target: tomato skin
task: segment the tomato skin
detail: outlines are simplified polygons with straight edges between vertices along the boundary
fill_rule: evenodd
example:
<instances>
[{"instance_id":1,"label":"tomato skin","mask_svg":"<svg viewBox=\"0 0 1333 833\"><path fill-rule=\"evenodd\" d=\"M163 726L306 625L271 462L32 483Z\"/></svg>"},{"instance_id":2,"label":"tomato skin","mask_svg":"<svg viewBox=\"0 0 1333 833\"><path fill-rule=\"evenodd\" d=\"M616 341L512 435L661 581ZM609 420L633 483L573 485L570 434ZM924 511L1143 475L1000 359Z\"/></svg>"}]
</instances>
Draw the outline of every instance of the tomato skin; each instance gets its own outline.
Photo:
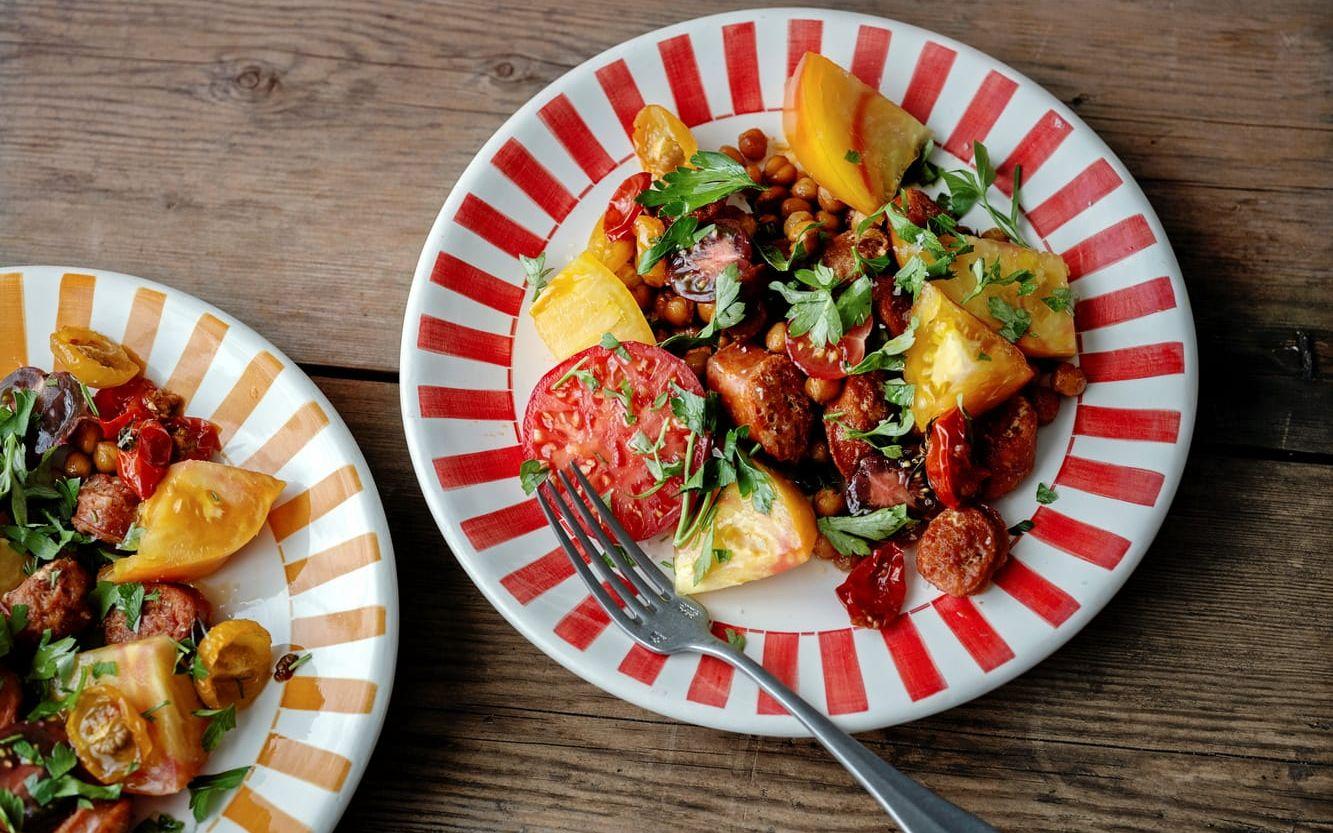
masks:
<instances>
[{"instance_id":1,"label":"tomato skin","mask_svg":"<svg viewBox=\"0 0 1333 833\"><path fill-rule=\"evenodd\" d=\"M928 438L925 464L927 476L931 486L940 502L951 508L961 508L977 490L984 475L973 463L967 421L961 409L955 408L936 419L932 425Z\"/></svg>"},{"instance_id":2,"label":"tomato skin","mask_svg":"<svg viewBox=\"0 0 1333 833\"><path fill-rule=\"evenodd\" d=\"M651 405L661 393L670 393L672 384L700 396L704 390L698 378L683 361L658 347L637 342L621 342L630 361L599 345L587 348L554 367L535 385L523 419L524 458L539 460L558 470L577 463L600 495L611 491L610 505L617 518L634 539L643 540L659 533L678 520L680 509L678 491L683 479L677 474L650 495L636 498L657 484L644 461L628 444L640 432L651 442L663 436L659 457L665 464L685 457L690 431L672 413L668 398L657 407ZM708 453L709 440L705 437L695 439L690 471L695 471ZM572 373L588 372L598 383L595 391ZM630 407L628 413L623 403L622 389L629 391ZM633 423L626 424L626 413L632 415Z\"/></svg>"},{"instance_id":3,"label":"tomato skin","mask_svg":"<svg viewBox=\"0 0 1333 833\"><path fill-rule=\"evenodd\" d=\"M172 436L174 448L172 458L174 462L185 459L208 461L221 451L220 437L218 427L208 420L194 417L178 417L167 421L166 426Z\"/></svg>"},{"instance_id":4,"label":"tomato skin","mask_svg":"<svg viewBox=\"0 0 1333 833\"><path fill-rule=\"evenodd\" d=\"M145 403L145 399L158 390L155 385L141 375L124 384L115 387L98 390L94 397L94 402L100 415L99 420L104 437L114 441L123 428L138 421L152 416Z\"/></svg>"},{"instance_id":5,"label":"tomato skin","mask_svg":"<svg viewBox=\"0 0 1333 833\"><path fill-rule=\"evenodd\" d=\"M835 591L847 610L853 625L870 628L882 628L899 615L906 593L906 571L903 550L892 541L882 544L858 562L846 579Z\"/></svg>"},{"instance_id":6,"label":"tomato skin","mask_svg":"<svg viewBox=\"0 0 1333 833\"><path fill-rule=\"evenodd\" d=\"M616 190L608 203L603 219L604 234L611 240L619 240L631 237L634 233L634 220L643 212L643 207L636 199L652 185L652 175L646 172L640 172L627 177Z\"/></svg>"},{"instance_id":7,"label":"tomato skin","mask_svg":"<svg viewBox=\"0 0 1333 833\"><path fill-rule=\"evenodd\" d=\"M873 325L872 319L869 315L865 321L846 332L836 346L814 347L808 334L797 337L788 337L786 342L788 356L810 377L832 380L844 378L848 375L846 371L863 360L866 352L865 343Z\"/></svg>"},{"instance_id":8,"label":"tomato skin","mask_svg":"<svg viewBox=\"0 0 1333 833\"><path fill-rule=\"evenodd\" d=\"M171 435L159 420L147 419L130 428L133 433L133 444L130 448L121 450L118 456L117 467L119 477L132 488L142 501L150 497L166 474L171 463L174 447Z\"/></svg>"}]
</instances>

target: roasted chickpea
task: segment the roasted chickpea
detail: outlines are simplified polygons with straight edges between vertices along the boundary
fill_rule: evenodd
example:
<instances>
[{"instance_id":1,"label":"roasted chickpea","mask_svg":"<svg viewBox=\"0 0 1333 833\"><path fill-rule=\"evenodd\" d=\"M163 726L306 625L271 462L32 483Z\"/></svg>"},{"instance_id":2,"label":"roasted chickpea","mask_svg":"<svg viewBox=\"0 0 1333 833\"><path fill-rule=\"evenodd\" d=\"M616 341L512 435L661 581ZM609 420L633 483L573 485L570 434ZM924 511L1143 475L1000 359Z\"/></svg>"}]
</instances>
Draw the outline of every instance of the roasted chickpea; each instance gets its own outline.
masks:
<instances>
[{"instance_id":1,"label":"roasted chickpea","mask_svg":"<svg viewBox=\"0 0 1333 833\"><path fill-rule=\"evenodd\" d=\"M821 231L831 234L835 234L840 230L841 218L837 215L824 210L821 210L815 213L815 221L819 223Z\"/></svg>"},{"instance_id":2,"label":"roasted chickpea","mask_svg":"<svg viewBox=\"0 0 1333 833\"><path fill-rule=\"evenodd\" d=\"M755 197L754 204L757 211L761 213L769 213L778 211L783 202L789 196L787 188L775 185L768 188Z\"/></svg>"},{"instance_id":3,"label":"roasted chickpea","mask_svg":"<svg viewBox=\"0 0 1333 833\"><path fill-rule=\"evenodd\" d=\"M679 296L669 296L662 306L661 313L662 319L672 326L679 328L687 327L691 322L694 316L694 302Z\"/></svg>"},{"instance_id":4,"label":"roasted chickpea","mask_svg":"<svg viewBox=\"0 0 1333 833\"><path fill-rule=\"evenodd\" d=\"M782 202L780 209L780 213L785 217L797 212L811 213L811 206L809 202L798 197L790 197Z\"/></svg>"},{"instance_id":5,"label":"roasted chickpea","mask_svg":"<svg viewBox=\"0 0 1333 833\"><path fill-rule=\"evenodd\" d=\"M63 466L63 472L68 477L85 478L93 473L93 465L89 455L76 449L70 451L66 457Z\"/></svg>"},{"instance_id":6,"label":"roasted chickpea","mask_svg":"<svg viewBox=\"0 0 1333 833\"><path fill-rule=\"evenodd\" d=\"M842 380L831 380L808 377L804 385L805 391L810 398L820 405L825 404L838 397L842 389Z\"/></svg>"},{"instance_id":7,"label":"roasted chickpea","mask_svg":"<svg viewBox=\"0 0 1333 833\"><path fill-rule=\"evenodd\" d=\"M702 346L691 349L685 353L683 359L689 368L702 380L707 372L707 366L712 354L712 348L706 346Z\"/></svg>"},{"instance_id":8,"label":"roasted chickpea","mask_svg":"<svg viewBox=\"0 0 1333 833\"><path fill-rule=\"evenodd\" d=\"M817 198L820 188L813 178L806 176L801 176L792 186L791 191L793 195L807 201L813 201Z\"/></svg>"},{"instance_id":9,"label":"roasted chickpea","mask_svg":"<svg viewBox=\"0 0 1333 833\"><path fill-rule=\"evenodd\" d=\"M819 186L817 196L818 201L822 209L831 212L841 212L847 209L846 204L836 198L824 186Z\"/></svg>"},{"instance_id":10,"label":"roasted chickpea","mask_svg":"<svg viewBox=\"0 0 1333 833\"><path fill-rule=\"evenodd\" d=\"M762 183L763 178L762 171L759 165L752 163L746 165L746 170L749 177L756 183Z\"/></svg>"},{"instance_id":11,"label":"roasted chickpea","mask_svg":"<svg viewBox=\"0 0 1333 833\"><path fill-rule=\"evenodd\" d=\"M71 444L77 449L86 455L92 454L98 442L102 437L100 428L97 423L91 420L83 420L75 430L71 438Z\"/></svg>"},{"instance_id":12,"label":"roasted chickpea","mask_svg":"<svg viewBox=\"0 0 1333 833\"><path fill-rule=\"evenodd\" d=\"M653 304L654 298L653 288L645 282L633 287L630 291L641 310L646 310Z\"/></svg>"},{"instance_id":13,"label":"roasted chickpea","mask_svg":"<svg viewBox=\"0 0 1333 833\"><path fill-rule=\"evenodd\" d=\"M1007 241L1008 237L1002 230L997 227L993 227L982 232L979 236L982 238L997 241Z\"/></svg>"},{"instance_id":14,"label":"roasted chickpea","mask_svg":"<svg viewBox=\"0 0 1333 833\"><path fill-rule=\"evenodd\" d=\"M852 229L859 229L862 223L867 219L866 215L854 209L852 209L847 212L846 218L848 227ZM877 222L872 224L872 227L880 224Z\"/></svg>"},{"instance_id":15,"label":"roasted chickpea","mask_svg":"<svg viewBox=\"0 0 1333 833\"><path fill-rule=\"evenodd\" d=\"M829 516L841 514L846 510L846 503L840 490L829 487L825 487L818 490L813 497L813 504L816 514L823 516Z\"/></svg>"},{"instance_id":16,"label":"roasted chickpea","mask_svg":"<svg viewBox=\"0 0 1333 833\"><path fill-rule=\"evenodd\" d=\"M1076 366L1068 362L1063 362L1052 372L1051 387L1062 396L1073 397L1081 395L1086 389L1088 382L1084 373Z\"/></svg>"},{"instance_id":17,"label":"roasted chickpea","mask_svg":"<svg viewBox=\"0 0 1333 833\"><path fill-rule=\"evenodd\" d=\"M716 303L698 302L696 305L696 314L699 320L706 324L711 321L715 312Z\"/></svg>"},{"instance_id":18,"label":"roasted chickpea","mask_svg":"<svg viewBox=\"0 0 1333 833\"><path fill-rule=\"evenodd\" d=\"M93 463L98 471L104 473L116 473L118 466L118 458L119 450L114 442L106 441L97 442L93 455Z\"/></svg>"},{"instance_id":19,"label":"roasted chickpea","mask_svg":"<svg viewBox=\"0 0 1333 833\"><path fill-rule=\"evenodd\" d=\"M637 286L644 282L644 278L638 274L634 264L632 262L621 266L616 271L616 275L624 283L626 287L632 290Z\"/></svg>"},{"instance_id":20,"label":"roasted chickpea","mask_svg":"<svg viewBox=\"0 0 1333 833\"><path fill-rule=\"evenodd\" d=\"M818 232L813 215L807 211L800 211L788 215L783 226L784 234L793 245L800 243L808 253L813 251L819 241Z\"/></svg>"},{"instance_id":21,"label":"roasted chickpea","mask_svg":"<svg viewBox=\"0 0 1333 833\"><path fill-rule=\"evenodd\" d=\"M746 165L747 161L741 153L736 147L728 145L723 145L720 149L721 152L726 155L734 161L742 165Z\"/></svg>"},{"instance_id":22,"label":"roasted chickpea","mask_svg":"<svg viewBox=\"0 0 1333 833\"><path fill-rule=\"evenodd\" d=\"M784 156L772 156L764 164L764 177L766 182L777 185L790 186L797 180L798 173L794 165Z\"/></svg>"},{"instance_id":23,"label":"roasted chickpea","mask_svg":"<svg viewBox=\"0 0 1333 833\"><path fill-rule=\"evenodd\" d=\"M809 453L811 461L818 464L824 464L830 462L830 456L827 442L821 439L813 442L810 447Z\"/></svg>"},{"instance_id":24,"label":"roasted chickpea","mask_svg":"<svg viewBox=\"0 0 1333 833\"><path fill-rule=\"evenodd\" d=\"M787 328L785 322L778 322L769 328L765 336L765 346L770 352L779 353L784 353L786 349L787 335Z\"/></svg>"},{"instance_id":25,"label":"roasted chickpea","mask_svg":"<svg viewBox=\"0 0 1333 833\"><path fill-rule=\"evenodd\" d=\"M738 147L741 153L749 159L757 162L763 159L767 152L768 144L768 139L764 132L757 128L751 128L738 136Z\"/></svg>"}]
</instances>

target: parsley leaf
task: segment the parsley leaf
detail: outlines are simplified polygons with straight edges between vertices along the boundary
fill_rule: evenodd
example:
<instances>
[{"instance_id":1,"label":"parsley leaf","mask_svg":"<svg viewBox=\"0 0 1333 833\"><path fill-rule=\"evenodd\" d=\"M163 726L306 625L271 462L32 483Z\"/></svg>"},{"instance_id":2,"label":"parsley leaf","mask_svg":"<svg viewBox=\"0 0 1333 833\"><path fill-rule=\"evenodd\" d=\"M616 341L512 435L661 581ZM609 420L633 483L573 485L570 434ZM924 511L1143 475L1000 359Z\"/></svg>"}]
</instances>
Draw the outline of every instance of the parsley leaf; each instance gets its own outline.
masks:
<instances>
[{"instance_id":1,"label":"parsley leaf","mask_svg":"<svg viewBox=\"0 0 1333 833\"><path fill-rule=\"evenodd\" d=\"M906 503L893 506L876 510L867 514L855 516L833 516L818 518L817 525L819 530L839 552L845 555L869 555L870 544L886 539L907 526L914 525L917 521L908 517Z\"/></svg>"},{"instance_id":2,"label":"parsley leaf","mask_svg":"<svg viewBox=\"0 0 1333 833\"><path fill-rule=\"evenodd\" d=\"M638 202L647 207L659 207L663 216L677 218L743 190L763 188L751 178L744 166L722 153L713 151L699 151L690 160L691 167L680 167L668 173L649 190L639 195Z\"/></svg>"},{"instance_id":3,"label":"parsley leaf","mask_svg":"<svg viewBox=\"0 0 1333 833\"><path fill-rule=\"evenodd\" d=\"M699 228L697 217L685 216L676 220L644 251L640 255L636 269L640 275L647 274L659 262L673 251L679 249L686 249L698 243L717 229L712 223Z\"/></svg>"},{"instance_id":4,"label":"parsley leaf","mask_svg":"<svg viewBox=\"0 0 1333 833\"><path fill-rule=\"evenodd\" d=\"M1022 174L1021 165L1014 168L1012 197L1009 213L1003 213L990 204L988 192L998 176L991 163L987 149L981 142L973 141L976 171L961 169L945 172L943 177L949 190L947 207L952 214L961 217L979 202L995 223L1011 241L1019 245L1031 248L1020 232L1019 210Z\"/></svg>"},{"instance_id":5,"label":"parsley leaf","mask_svg":"<svg viewBox=\"0 0 1333 833\"><path fill-rule=\"evenodd\" d=\"M525 493L530 495L536 492L537 488L550 477L549 467L546 462L532 459L522 461L520 468L519 475L521 487Z\"/></svg>"},{"instance_id":6,"label":"parsley leaf","mask_svg":"<svg viewBox=\"0 0 1333 833\"><path fill-rule=\"evenodd\" d=\"M602 335L599 343L602 347L612 351L617 356L624 361L630 361L630 355L628 351L622 344L616 336L609 332L607 332Z\"/></svg>"},{"instance_id":7,"label":"parsley leaf","mask_svg":"<svg viewBox=\"0 0 1333 833\"><path fill-rule=\"evenodd\" d=\"M883 392L887 401L901 408L911 408L914 398L915 386L900 379L890 379L884 383Z\"/></svg>"},{"instance_id":8,"label":"parsley leaf","mask_svg":"<svg viewBox=\"0 0 1333 833\"><path fill-rule=\"evenodd\" d=\"M861 162L861 154L853 149L849 149L844 156L844 160L853 165L859 165Z\"/></svg>"},{"instance_id":9,"label":"parsley leaf","mask_svg":"<svg viewBox=\"0 0 1333 833\"><path fill-rule=\"evenodd\" d=\"M549 282L549 276L554 270L546 266L546 253L542 252L535 258L519 255L519 261L524 271L527 283L531 284L533 292L532 296L534 301L538 298Z\"/></svg>"},{"instance_id":10,"label":"parsley leaf","mask_svg":"<svg viewBox=\"0 0 1333 833\"><path fill-rule=\"evenodd\" d=\"M988 301L988 308L991 316L1004 325L999 331L999 335L1012 342L1016 342L1025 335L1031 324L1031 316L1026 310L1014 307L997 297L990 297Z\"/></svg>"},{"instance_id":11,"label":"parsley leaf","mask_svg":"<svg viewBox=\"0 0 1333 833\"><path fill-rule=\"evenodd\" d=\"M1055 502L1059 496L1053 487L1048 487L1046 484L1039 482L1036 491L1036 499L1039 504L1048 505Z\"/></svg>"},{"instance_id":12,"label":"parsley leaf","mask_svg":"<svg viewBox=\"0 0 1333 833\"><path fill-rule=\"evenodd\" d=\"M902 370L904 362L902 356L915 342L915 331L919 322L917 317L913 316L904 332L888 341L876 350L868 354L858 363L847 370L849 375L855 375L877 370L886 370L897 371Z\"/></svg>"},{"instance_id":13,"label":"parsley leaf","mask_svg":"<svg viewBox=\"0 0 1333 833\"><path fill-rule=\"evenodd\" d=\"M35 652L27 679L33 681L45 681L66 676L66 672L72 668L78 649L78 644L74 637L66 637L55 642L51 642L52 631L48 628L43 631L38 647Z\"/></svg>"},{"instance_id":14,"label":"parsley leaf","mask_svg":"<svg viewBox=\"0 0 1333 833\"><path fill-rule=\"evenodd\" d=\"M190 793L189 806L196 821L201 822L210 815L218 801L228 792L240 785L252 767L245 766L219 773L199 776L189 782L188 787Z\"/></svg>"},{"instance_id":15,"label":"parsley leaf","mask_svg":"<svg viewBox=\"0 0 1333 833\"><path fill-rule=\"evenodd\" d=\"M745 317L745 303L739 298L741 286L739 278L739 270L736 264L730 264L718 275L715 284L715 304L713 317L695 336L682 333L671 336L658 345L666 349L674 346L688 348L714 344L721 330L738 325Z\"/></svg>"},{"instance_id":16,"label":"parsley leaf","mask_svg":"<svg viewBox=\"0 0 1333 833\"><path fill-rule=\"evenodd\" d=\"M970 271L975 281L973 289L963 297L960 303L965 304L979 295L989 286L1002 286L1019 283L1019 296L1030 295L1037 290L1036 275L1028 269L1015 270L1006 276L1001 276L1001 264L998 258L988 264L978 256L970 265Z\"/></svg>"},{"instance_id":17,"label":"parsley leaf","mask_svg":"<svg viewBox=\"0 0 1333 833\"><path fill-rule=\"evenodd\" d=\"M807 334L812 346L821 347L839 342L846 331L863 323L869 315L873 284L870 278L863 275L835 297L834 292L840 282L838 275L829 267L823 264L816 264L813 268L797 270L794 274L797 284L770 283L770 288L779 293L790 305L787 315L789 336L797 338ZM810 289L802 289L802 284Z\"/></svg>"},{"instance_id":18,"label":"parsley leaf","mask_svg":"<svg viewBox=\"0 0 1333 833\"><path fill-rule=\"evenodd\" d=\"M680 387L673 381L671 385L672 394L670 400L673 415L691 431L700 435L710 432L715 422L716 412L716 395L711 393L705 396L695 394Z\"/></svg>"},{"instance_id":19,"label":"parsley leaf","mask_svg":"<svg viewBox=\"0 0 1333 833\"><path fill-rule=\"evenodd\" d=\"M147 818L142 821L134 828L133 833L181 833L184 829L184 823L165 813L160 813L154 818Z\"/></svg>"},{"instance_id":20,"label":"parsley leaf","mask_svg":"<svg viewBox=\"0 0 1333 833\"><path fill-rule=\"evenodd\" d=\"M107 581L99 581L90 594L97 604L100 618L104 619L114 609L118 609L125 613L127 625L131 631L137 632L140 624L144 602L159 599L159 592L146 593L144 585L137 582L114 583Z\"/></svg>"},{"instance_id":21,"label":"parsley leaf","mask_svg":"<svg viewBox=\"0 0 1333 833\"><path fill-rule=\"evenodd\" d=\"M1031 530L1035 525L1033 521L1025 519L1010 527L1008 531L1010 535L1020 536Z\"/></svg>"},{"instance_id":22,"label":"parsley leaf","mask_svg":"<svg viewBox=\"0 0 1333 833\"><path fill-rule=\"evenodd\" d=\"M744 652L746 645L746 638L745 634L729 627L724 630L726 640L731 647L738 651Z\"/></svg>"},{"instance_id":23,"label":"parsley leaf","mask_svg":"<svg viewBox=\"0 0 1333 833\"><path fill-rule=\"evenodd\" d=\"M204 750L210 752L217 748L226 732L236 729L236 707L234 703L223 708L215 709L202 709L193 711L194 716L208 719L209 723L202 736L202 745Z\"/></svg>"},{"instance_id":24,"label":"parsley leaf","mask_svg":"<svg viewBox=\"0 0 1333 833\"><path fill-rule=\"evenodd\" d=\"M1072 314L1074 309L1072 291L1069 287L1060 287L1053 290L1051 295L1041 298L1042 302L1054 312L1068 312Z\"/></svg>"},{"instance_id":25,"label":"parsley leaf","mask_svg":"<svg viewBox=\"0 0 1333 833\"><path fill-rule=\"evenodd\" d=\"M0 788L0 824L7 833L20 833L25 817L25 806L23 800L11 790Z\"/></svg>"}]
</instances>

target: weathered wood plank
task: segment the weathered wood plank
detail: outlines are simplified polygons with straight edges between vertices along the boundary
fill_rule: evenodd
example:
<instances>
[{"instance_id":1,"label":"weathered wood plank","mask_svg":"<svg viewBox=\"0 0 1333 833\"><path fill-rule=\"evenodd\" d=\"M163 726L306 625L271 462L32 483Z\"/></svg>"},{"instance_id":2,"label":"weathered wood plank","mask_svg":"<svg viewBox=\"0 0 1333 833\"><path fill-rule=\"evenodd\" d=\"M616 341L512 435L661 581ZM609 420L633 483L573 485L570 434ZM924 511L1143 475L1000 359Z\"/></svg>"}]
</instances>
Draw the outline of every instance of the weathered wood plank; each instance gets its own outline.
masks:
<instances>
[{"instance_id":1,"label":"weathered wood plank","mask_svg":"<svg viewBox=\"0 0 1333 833\"><path fill-rule=\"evenodd\" d=\"M1333 774L1328 732L1333 723L1332 688L1321 660L1333 622L1323 601L1333 588L1319 554L1333 550L1333 524L1325 510L1333 469L1196 454L1166 526L1143 564L1111 605L1064 649L1013 683L986 697L931 719L868 736L881 753L1005 829L1171 830L1200 825L1206 819L1228 830L1304 830L1328 815L1317 802ZM660 831L732 823L726 830L863 830L880 822L876 810L814 744L740 737L675 724L603 694L543 657L492 611L449 555L412 481L397 423L395 388L391 385L318 378L361 442L384 495L399 552L404 625L399 681L384 740L346 829L436 830L445 815L451 830L565 830L630 826L639 795L661 796L679 814Z\"/></svg>"}]
</instances>

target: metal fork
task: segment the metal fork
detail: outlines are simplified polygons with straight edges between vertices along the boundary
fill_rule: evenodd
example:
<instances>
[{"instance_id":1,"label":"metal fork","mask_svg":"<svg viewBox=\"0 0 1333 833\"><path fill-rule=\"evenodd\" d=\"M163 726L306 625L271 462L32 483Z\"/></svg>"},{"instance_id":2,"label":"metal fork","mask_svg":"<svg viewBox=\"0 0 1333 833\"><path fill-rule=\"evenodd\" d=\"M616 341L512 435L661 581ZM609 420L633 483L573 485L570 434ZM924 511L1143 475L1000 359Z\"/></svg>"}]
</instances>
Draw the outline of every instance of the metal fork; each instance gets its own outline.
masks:
<instances>
[{"instance_id":1,"label":"metal fork","mask_svg":"<svg viewBox=\"0 0 1333 833\"><path fill-rule=\"evenodd\" d=\"M693 651L718 658L745 673L808 728L814 736L879 803L905 833L997 833L993 827L929 791L881 759L818 711L754 660L711 633L708 611L693 599L680 596L655 565L626 532L576 465L572 479L566 471L553 472L565 488L563 495L549 480L537 489L540 506L577 572L611 618L639 644L662 655ZM566 533L566 527L573 533L588 560ZM595 545L585 530L590 530L601 546ZM616 536L614 541L607 535L604 525ZM574 477L582 488L582 496L575 486ZM614 586L614 597L606 585Z\"/></svg>"}]
</instances>

